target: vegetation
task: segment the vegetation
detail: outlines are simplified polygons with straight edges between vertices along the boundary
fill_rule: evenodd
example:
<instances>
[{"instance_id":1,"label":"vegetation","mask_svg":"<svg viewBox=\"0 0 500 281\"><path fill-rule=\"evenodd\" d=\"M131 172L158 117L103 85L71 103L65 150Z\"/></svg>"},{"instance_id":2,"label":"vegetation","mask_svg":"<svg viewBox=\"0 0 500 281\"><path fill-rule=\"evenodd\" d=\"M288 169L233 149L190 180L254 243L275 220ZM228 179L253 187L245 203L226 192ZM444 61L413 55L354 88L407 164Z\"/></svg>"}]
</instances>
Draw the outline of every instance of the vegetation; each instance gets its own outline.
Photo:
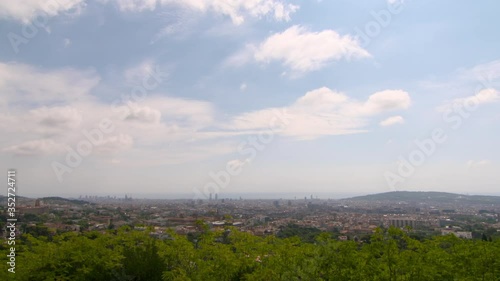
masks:
<instances>
[{"instance_id":1,"label":"vegetation","mask_svg":"<svg viewBox=\"0 0 500 281\"><path fill-rule=\"evenodd\" d=\"M282 230L287 239L273 236L260 237L230 228L219 231L210 231L200 223L199 232L194 239L171 232L160 236L161 239L151 237L148 231L133 231L129 226L105 232L65 233L51 237L43 236L37 233L23 235L17 244L16 274L8 273L5 261L0 274L0 280L150 280L219 280L351 280L356 281L369 280L392 281L415 280L500 281L500 241L464 240L452 236L438 236L420 241L412 238L403 230L392 228L385 230L379 229L368 239L359 239L366 242L340 241L331 238L331 233L321 233L308 243L296 236L287 237L294 232L301 236L305 229L290 225ZM305 235L304 240L310 240L310 236Z\"/></svg>"},{"instance_id":2,"label":"vegetation","mask_svg":"<svg viewBox=\"0 0 500 281\"><path fill-rule=\"evenodd\" d=\"M305 227L294 224L290 224L286 226L282 226L276 236L279 238L284 238L295 237L293 236L299 237L302 241L311 243L315 241L315 237L322 232L318 229L313 227Z\"/></svg>"},{"instance_id":3,"label":"vegetation","mask_svg":"<svg viewBox=\"0 0 500 281\"><path fill-rule=\"evenodd\" d=\"M46 204L69 204L82 205L89 204L89 202L82 200L72 199L68 199L60 197L44 197L40 199Z\"/></svg>"}]
</instances>

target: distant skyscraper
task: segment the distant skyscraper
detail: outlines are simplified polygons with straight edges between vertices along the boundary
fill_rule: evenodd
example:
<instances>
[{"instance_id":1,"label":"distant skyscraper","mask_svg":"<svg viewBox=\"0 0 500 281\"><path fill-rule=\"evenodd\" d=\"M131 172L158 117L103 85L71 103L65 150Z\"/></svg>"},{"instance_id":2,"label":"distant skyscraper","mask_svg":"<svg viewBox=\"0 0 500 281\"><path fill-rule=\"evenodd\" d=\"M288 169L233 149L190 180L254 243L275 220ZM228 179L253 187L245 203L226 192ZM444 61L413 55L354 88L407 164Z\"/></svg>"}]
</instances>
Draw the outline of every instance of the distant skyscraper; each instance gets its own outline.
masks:
<instances>
[{"instance_id":1,"label":"distant skyscraper","mask_svg":"<svg viewBox=\"0 0 500 281\"><path fill-rule=\"evenodd\" d=\"M218 199L218 194L216 192L215 197L216 202Z\"/></svg>"},{"instance_id":2,"label":"distant skyscraper","mask_svg":"<svg viewBox=\"0 0 500 281\"><path fill-rule=\"evenodd\" d=\"M209 201L213 200L212 199L212 193L210 193L209 197Z\"/></svg>"}]
</instances>

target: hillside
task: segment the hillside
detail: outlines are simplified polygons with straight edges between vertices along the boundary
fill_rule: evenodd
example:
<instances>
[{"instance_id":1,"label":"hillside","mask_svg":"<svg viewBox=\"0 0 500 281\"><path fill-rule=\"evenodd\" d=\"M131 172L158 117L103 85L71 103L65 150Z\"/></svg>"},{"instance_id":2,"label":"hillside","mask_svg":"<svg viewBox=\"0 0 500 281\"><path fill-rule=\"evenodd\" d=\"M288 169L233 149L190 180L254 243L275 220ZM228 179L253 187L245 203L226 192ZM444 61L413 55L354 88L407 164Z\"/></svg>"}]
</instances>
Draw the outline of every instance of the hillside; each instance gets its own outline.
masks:
<instances>
[{"instance_id":1,"label":"hillside","mask_svg":"<svg viewBox=\"0 0 500 281\"><path fill-rule=\"evenodd\" d=\"M453 203L485 204L500 204L500 196L469 195L458 194L442 192L423 192L401 191L393 191L395 192L390 192L370 195L354 197L346 199L344 200L357 201L409 201L430 202Z\"/></svg>"},{"instance_id":2,"label":"hillside","mask_svg":"<svg viewBox=\"0 0 500 281\"><path fill-rule=\"evenodd\" d=\"M46 204L60 204L58 205L71 204L80 205L89 204L89 202L81 200L75 199L68 199L60 197L42 197L44 198L39 198Z\"/></svg>"}]
</instances>

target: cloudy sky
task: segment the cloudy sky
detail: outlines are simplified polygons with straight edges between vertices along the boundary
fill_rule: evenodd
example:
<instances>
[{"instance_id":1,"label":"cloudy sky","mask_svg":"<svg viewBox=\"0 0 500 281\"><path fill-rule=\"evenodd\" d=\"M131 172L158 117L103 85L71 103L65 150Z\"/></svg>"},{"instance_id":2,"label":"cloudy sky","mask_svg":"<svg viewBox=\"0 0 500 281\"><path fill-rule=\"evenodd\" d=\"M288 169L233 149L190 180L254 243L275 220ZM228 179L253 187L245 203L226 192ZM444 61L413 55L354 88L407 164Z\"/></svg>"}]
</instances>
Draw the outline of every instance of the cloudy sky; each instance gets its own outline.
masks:
<instances>
[{"instance_id":1,"label":"cloudy sky","mask_svg":"<svg viewBox=\"0 0 500 281\"><path fill-rule=\"evenodd\" d=\"M48 0L14 1L0 0L0 168L18 170L19 195L163 194L180 193L202 198L211 193L371 193L398 190L429 190L479 194L500 193L500 41L498 35L500 2L491 0L477 2L390 0L336 1L304 0Z\"/></svg>"}]
</instances>

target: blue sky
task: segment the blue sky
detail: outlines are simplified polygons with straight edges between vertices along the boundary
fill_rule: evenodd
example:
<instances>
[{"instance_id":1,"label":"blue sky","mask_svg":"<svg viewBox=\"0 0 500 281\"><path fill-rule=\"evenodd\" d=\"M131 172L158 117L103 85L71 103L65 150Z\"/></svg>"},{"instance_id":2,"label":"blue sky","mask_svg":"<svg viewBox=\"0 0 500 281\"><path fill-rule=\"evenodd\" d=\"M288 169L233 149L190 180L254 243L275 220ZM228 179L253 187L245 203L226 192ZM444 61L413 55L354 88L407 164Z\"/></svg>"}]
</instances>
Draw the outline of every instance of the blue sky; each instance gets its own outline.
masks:
<instances>
[{"instance_id":1,"label":"blue sky","mask_svg":"<svg viewBox=\"0 0 500 281\"><path fill-rule=\"evenodd\" d=\"M334 194L383 192L397 190L432 190L476 194L497 194L500 182L500 123L499 102L500 68L497 2L463 3L448 1L374 0L370 1L194 0L59 0L18 3L0 0L0 167L18 169L20 192L28 195L131 194L160 194L181 193L204 199L210 193L325 193Z\"/></svg>"}]
</instances>

